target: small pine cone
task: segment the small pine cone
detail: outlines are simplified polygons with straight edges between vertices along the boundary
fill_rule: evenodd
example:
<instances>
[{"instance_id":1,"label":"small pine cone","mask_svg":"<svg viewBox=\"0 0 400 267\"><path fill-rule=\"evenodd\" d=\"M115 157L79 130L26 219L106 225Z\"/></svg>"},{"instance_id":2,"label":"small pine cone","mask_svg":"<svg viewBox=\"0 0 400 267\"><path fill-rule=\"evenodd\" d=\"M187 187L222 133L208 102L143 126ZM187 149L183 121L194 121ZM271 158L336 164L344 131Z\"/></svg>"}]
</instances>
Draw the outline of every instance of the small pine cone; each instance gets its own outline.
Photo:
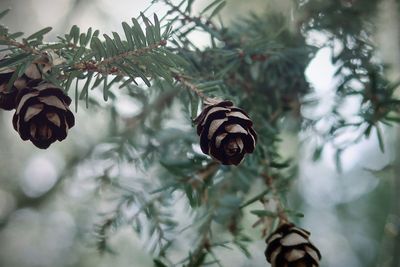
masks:
<instances>
[{"instance_id":1,"label":"small pine cone","mask_svg":"<svg viewBox=\"0 0 400 267\"><path fill-rule=\"evenodd\" d=\"M63 90L49 83L43 83L35 87L21 89L18 94L16 104L16 111L13 117L13 124L14 128L20 135L23 140L30 140L33 144L39 148L44 149L48 148L51 144L57 140L61 141L65 139L70 128L74 126L75 121L74 116L68 107L72 100L64 94Z\"/></svg>"},{"instance_id":2,"label":"small pine cone","mask_svg":"<svg viewBox=\"0 0 400 267\"><path fill-rule=\"evenodd\" d=\"M295 225L286 223L282 225L266 239L267 247L265 254L267 261L271 263L272 267L318 267L321 256L319 251L309 240L310 233L304 229L296 227Z\"/></svg>"},{"instance_id":3,"label":"small pine cone","mask_svg":"<svg viewBox=\"0 0 400 267\"><path fill-rule=\"evenodd\" d=\"M242 110L234 106L231 101L215 101L211 103L207 103L200 115L194 120L197 125L197 133L200 137L200 145L203 152L211 156L225 165L238 165L244 157L244 153L251 153L254 151L257 138L257 134L252 127L253 123L246 113Z\"/></svg>"},{"instance_id":4,"label":"small pine cone","mask_svg":"<svg viewBox=\"0 0 400 267\"><path fill-rule=\"evenodd\" d=\"M37 65L38 64L31 64L25 71L25 72L21 77L17 78L13 85L9 90L7 87L8 83L14 73L15 69L8 69L10 68L5 69L0 72L0 108L7 110L13 110L16 106L16 99L18 90L20 90L29 86L34 86L38 84L42 79L42 75ZM49 68L45 66L42 71L48 71L49 69Z\"/></svg>"}]
</instances>

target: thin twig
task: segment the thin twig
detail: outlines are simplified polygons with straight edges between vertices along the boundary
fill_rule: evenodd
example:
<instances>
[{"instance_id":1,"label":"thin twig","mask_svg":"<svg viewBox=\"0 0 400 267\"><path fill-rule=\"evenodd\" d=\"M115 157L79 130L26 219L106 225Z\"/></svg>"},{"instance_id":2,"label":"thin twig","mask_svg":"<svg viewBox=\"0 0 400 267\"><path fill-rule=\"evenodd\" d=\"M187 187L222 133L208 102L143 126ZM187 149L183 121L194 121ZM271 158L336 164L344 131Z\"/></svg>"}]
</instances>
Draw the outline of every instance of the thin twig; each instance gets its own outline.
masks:
<instances>
[{"instance_id":1,"label":"thin twig","mask_svg":"<svg viewBox=\"0 0 400 267\"><path fill-rule=\"evenodd\" d=\"M269 175L265 175L264 177L267 185L272 190L273 198L275 201L277 206L277 210L279 221L280 223L284 223L289 221L286 212L283 207L281 200L279 196L278 191L273 180L273 177Z\"/></svg>"},{"instance_id":2,"label":"thin twig","mask_svg":"<svg viewBox=\"0 0 400 267\"><path fill-rule=\"evenodd\" d=\"M283 207L282 202L279 196L278 191L271 176L266 174L262 174L261 176L263 177L266 184L270 190L272 194L272 198L268 199L268 200L263 197L260 200L263 204L266 211L270 211L271 209L275 209L280 224L288 223L289 221L287 214L284 208ZM262 231L263 232L263 236L267 236L267 231L271 226L272 222L266 217L262 217L252 225L255 227L263 222L264 226L264 227ZM274 201L273 206L269 205L268 205L270 200Z\"/></svg>"},{"instance_id":3,"label":"thin twig","mask_svg":"<svg viewBox=\"0 0 400 267\"><path fill-rule=\"evenodd\" d=\"M19 48L31 54L40 55L44 54L42 52L31 47L27 45L14 40L9 38L9 37L4 35L0 35L0 41L3 41L7 43L7 45Z\"/></svg>"},{"instance_id":4,"label":"thin twig","mask_svg":"<svg viewBox=\"0 0 400 267\"><path fill-rule=\"evenodd\" d=\"M197 86L189 81L188 80L188 79L183 77L183 76L176 74L174 77L176 80L193 92L198 96L201 98L205 101L211 100L210 99L210 98L204 94L201 90L197 88Z\"/></svg>"},{"instance_id":5,"label":"thin twig","mask_svg":"<svg viewBox=\"0 0 400 267\"><path fill-rule=\"evenodd\" d=\"M207 229L202 235L197 247L192 253L188 265L185 266L190 267L194 267L194 262L195 264L199 260L202 255L204 249L208 251L210 251L210 235L211 227L213 220L212 212L203 226Z\"/></svg>"},{"instance_id":6,"label":"thin twig","mask_svg":"<svg viewBox=\"0 0 400 267\"><path fill-rule=\"evenodd\" d=\"M168 43L167 42L166 40L162 40L159 42L140 49L131 51L128 51L115 56L107 58L102 61L101 61L96 65L99 67L113 63L125 59L123 58L131 57L135 57L140 56L160 47L160 46L164 46Z\"/></svg>"},{"instance_id":7,"label":"thin twig","mask_svg":"<svg viewBox=\"0 0 400 267\"><path fill-rule=\"evenodd\" d=\"M103 60L97 62L93 60L79 62L73 65L73 68L78 70L96 72L101 74L106 75L128 76L129 75L122 71L117 67L113 66L112 68L107 66L111 64L120 61L124 60L126 58L138 57L150 52L158 48L167 44L167 40L162 40L159 42L140 49L125 52L112 57L106 58ZM124 65L126 64L121 64Z\"/></svg>"},{"instance_id":8,"label":"thin twig","mask_svg":"<svg viewBox=\"0 0 400 267\"><path fill-rule=\"evenodd\" d=\"M192 17L188 15L179 8L181 7L176 6L173 4L168 0L163 0L163 2L167 5L171 7L171 10L178 12L183 18L184 20L188 22L192 22L196 24L196 26L204 26L209 28L215 31L219 31L220 29L209 19L205 18L201 16L194 16ZM205 22L201 21L204 20Z\"/></svg>"}]
</instances>

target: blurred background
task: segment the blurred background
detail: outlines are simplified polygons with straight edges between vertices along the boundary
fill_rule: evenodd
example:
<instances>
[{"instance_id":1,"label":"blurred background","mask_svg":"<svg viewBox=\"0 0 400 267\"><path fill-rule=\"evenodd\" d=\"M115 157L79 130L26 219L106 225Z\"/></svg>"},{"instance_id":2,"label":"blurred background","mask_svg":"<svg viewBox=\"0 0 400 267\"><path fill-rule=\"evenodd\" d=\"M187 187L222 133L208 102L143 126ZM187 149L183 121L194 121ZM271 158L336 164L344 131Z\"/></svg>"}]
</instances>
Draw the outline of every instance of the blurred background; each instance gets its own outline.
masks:
<instances>
[{"instance_id":1,"label":"blurred background","mask_svg":"<svg viewBox=\"0 0 400 267\"><path fill-rule=\"evenodd\" d=\"M38 150L33 146L20 140L10 123L12 112L0 111L0 266L14 267L97 266L153 266L152 257L148 254L139 237L128 227L123 227L111 235L111 244L117 254L100 255L95 248L92 233L102 211L107 210L107 204L97 186L97 181L89 178L91 173L96 173L96 166L89 162L76 171L68 167L77 155L81 155L109 133L108 124L110 113L106 104L103 109L85 109L82 105L76 115L77 124L64 142L55 144L46 151ZM294 133L288 130L283 137L282 150L286 155L298 158L299 170L298 178L292 189L291 198L292 204L306 216L298 222L306 229L312 229L311 239L320 249L323 255L322 267L400 266L396 258L400 252L400 221L398 168L398 127L386 127L383 132L387 150L384 154L380 152L378 142L374 135L345 150L342 155L342 172L338 173L335 162L335 149L328 145L323 151L321 160L317 162L312 161L313 144L307 141L311 132ZM148 0L120 0L116 1L96 0L0 0L0 10L12 8L11 13L2 21L13 31L34 32L43 27L52 26L53 30L48 37L50 41L58 35L65 33L75 24L84 29L90 27L99 28L102 32L121 31L120 23L138 15L150 5ZM384 0L380 6L379 15L374 18L381 59L391 66L389 74L393 80L398 78L400 59L399 16L394 0ZM306 70L307 77L320 101L316 106L301 111L305 113L321 112L333 101L336 67L331 64L330 48L320 49ZM250 12L263 12L268 9L277 9L290 14L291 1L252 0L248 1L230 0L221 15L227 24L231 23L238 17ZM247 259L239 253L223 259L227 266L266 266L263 251L265 247L264 240L251 244L252 259ZM133 103L123 103L116 112L121 116L136 113L138 109ZM157 3L146 14L162 14L166 12L166 7ZM309 43L323 43L325 37L321 33L310 36ZM355 99L346 104L346 111L351 115ZM208 1L198 0L195 7L204 7ZM258 230L253 230L253 238L257 240ZM341 138L351 138L352 133L347 133ZM198 42L208 43L198 35ZM256 219L249 214L248 222Z\"/></svg>"}]
</instances>

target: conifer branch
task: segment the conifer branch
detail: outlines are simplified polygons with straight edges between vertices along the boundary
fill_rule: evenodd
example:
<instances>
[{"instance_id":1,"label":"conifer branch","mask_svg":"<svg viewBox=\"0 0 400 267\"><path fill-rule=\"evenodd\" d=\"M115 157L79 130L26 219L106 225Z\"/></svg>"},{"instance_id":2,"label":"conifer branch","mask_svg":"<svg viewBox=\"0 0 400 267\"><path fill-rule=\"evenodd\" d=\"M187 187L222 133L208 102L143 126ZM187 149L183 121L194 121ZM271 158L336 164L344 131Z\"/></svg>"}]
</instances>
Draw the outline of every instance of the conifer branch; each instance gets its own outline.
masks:
<instances>
[{"instance_id":1,"label":"conifer branch","mask_svg":"<svg viewBox=\"0 0 400 267\"><path fill-rule=\"evenodd\" d=\"M189 81L188 78L186 78L181 75L175 74L174 77L175 79L187 88L194 93L199 97L205 101L210 100L210 98L203 93L197 86Z\"/></svg>"},{"instance_id":2,"label":"conifer branch","mask_svg":"<svg viewBox=\"0 0 400 267\"><path fill-rule=\"evenodd\" d=\"M115 56L107 58L103 60L97 62L94 60L89 60L80 62L73 65L73 69L76 70L95 72L99 73L103 75L115 75L123 77L129 76L129 74L125 73L119 68L115 66L109 66L115 63L122 61L127 58L139 57L148 53L158 48L167 44L167 40L161 40L160 42L150 45L146 47L131 51L124 52ZM130 66L125 63L119 63L126 67Z\"/></svg>"},{"instance_id":3,"label":"conifer branch","mask_svg":"<svg viewBox=\"0 0 400 267\"><path fill-rule=\"evenodd\" d=\"M167 44L167 40L161 40L160 42L153 44L150 45L146 47L131 51L128 51L112 57L107 58L97 63L97 67L100 68L119 61L124 60L124 58L136 57L141 56Z\"/></svg>"},{"instance_id":4,"label":"conifer branch","mask_svg":"<svg viewBox=\"0 0 400 267\"><path fill-rule=\"evenodd\" d=\"M168 12L171 13L174 11L175 11L182 16L184 21L187 22L191 22L196 24L196 26L207 27L209 27L215 31L219 31L220 29L209 19L205 18L201 16L190 16L184 12L177 6L172 3L168 0L162 0L164 3L170 7L171 7L171 10Z\"/></svg>"},{"instance_id":5,"label":"conifer branch","mask_svg":"<svg viewBox=\"0 0 400 267\"><path fill-rule=\"evenodd\" d=\"M288 223L289 221L288 216L283 206L279 193L278 189L276 187L273 177L265 173L261 175L266 185L270 190L272 197L267 200L264 196L260 199L267 213L273 212L271 208L275 209L276 215L278 219L280 224ZM271 222L265 217L261 217L257 222L253 224L253 228L263 222L264 223L263 236L267 235L268 230L271 230ZM271 200L274 202L273 205L269 205Z\"/></svg>"},{"instance_id":6,"label":"conifer branch","mask_svg":"<svg viewBox=\"0 0 400 267\"><path fill-rule=\"evenodd\" d=\"M12 46L16 48L18 48L30 54L35 55L42 55L42 52L27 45L14 40L5 35L0 35L0 41L2 41L6 43L7 45Z\"/></svg>"},{"instance_id":7,"label":"conifer branch","mask_svg":"<svg viewBox=\"0 0 400 267\"><path fill-rule=\"evenodd\" d=\"M200 262L201 258L204 257L204 252L202 251L206 250L207 252L210 251L211 247L209 236L210 236L211 227L213 220L212 214L207 215L209 216L207 220L203 226L201 227L205 229L196 248L195 249L192 253L188 263L187 267L195 267L200 265L198 264L202 264L202 262Z\"/></svg>"},{"instance_id":8,"label":"conifer branch","mask_svg":"<svg viewBox=\"0 0 400 267\"><path fill-rule=\"evenodd\" d=\"M285 210L283 207L282 201L281 200L279 196L279 192L273 180L273 177L272 177L268 175L263 175L265 179L265 181L268 187L269 187L272 189L273 199L275 200L276 204L277 213L280 223L284 223L289 221Z\"/></svg>"}]
</instances>

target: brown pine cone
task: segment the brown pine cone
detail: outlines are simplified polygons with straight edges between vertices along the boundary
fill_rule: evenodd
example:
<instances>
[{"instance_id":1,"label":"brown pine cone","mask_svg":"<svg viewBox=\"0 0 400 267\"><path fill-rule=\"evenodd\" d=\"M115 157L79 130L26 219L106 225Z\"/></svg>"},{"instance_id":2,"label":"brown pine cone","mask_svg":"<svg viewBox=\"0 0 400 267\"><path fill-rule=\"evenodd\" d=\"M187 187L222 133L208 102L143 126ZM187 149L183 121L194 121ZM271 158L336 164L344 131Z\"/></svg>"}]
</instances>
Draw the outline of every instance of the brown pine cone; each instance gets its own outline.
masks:
<instances>
[{"instance_id":1,"label":"brown pine cone","mask_svg":"<svg viewBox=\"0 0 400 267\"><path fill-rule=\"evenodd\" d=\"M17 78L13 85L10 89L6 88L8 83L14 73L14 69L7 68L0 71L0 108L7 110L11 110L15 108L16 104L17 91L26 87L31 86L31 87L36 85L42 80L42 75L37 65L38 64L31 64L26 70L24 74L21 77ZM45 71L49 71L49 68L45 66L43 69Z\"/></svg>"},{"instance_id":2,"label":"brown pine cone","mask_svg":"<svg viewBox=\"0 0 400 267\"><path fill-rule=\"evenodd\" d=\"M207 102L205 107L199 116L194 120L197 125L197 133L200 137L200 145L203 152L211 156L225 165L238 165L244 157L244 153L251 153L254 151L257 138L257 134L252 127L253 123L246 113L242 110L234 106L231 101L220 101L216 100L211 103Z\"/></svg>"},{"instance_id":3,"label":"brown pine cone","mask_svg":"<svg viewBox=\"0 0 400 267\"><path fill-rule=\"evenodd\" d=\"M319 251L309 240L310 233L304 229L296 227L295 225L286 223L279 226L277 230L266 239L267 247L265 254L267 261L271 263L272 267L318 267L321 256Z\"/></svg>"},{"instance_id":4,"label":"brown pine cone","mask_svg":"<svg viewBox=\"0 0 400 267\"><path fill-rule=\"evenodd\" d=\"M63 90L49 83L43 83L35 87L21 89L18 94L16 102L16 111L13 117L13 124L14 128L20 135L23 140L30 140L33 144L39 148L44 149L48 148L51 144L57 140L61 141L65 139L70 128L74 126L74 116L68 107L72 100L64 94Z\"/></svg>"}]
</instances>

